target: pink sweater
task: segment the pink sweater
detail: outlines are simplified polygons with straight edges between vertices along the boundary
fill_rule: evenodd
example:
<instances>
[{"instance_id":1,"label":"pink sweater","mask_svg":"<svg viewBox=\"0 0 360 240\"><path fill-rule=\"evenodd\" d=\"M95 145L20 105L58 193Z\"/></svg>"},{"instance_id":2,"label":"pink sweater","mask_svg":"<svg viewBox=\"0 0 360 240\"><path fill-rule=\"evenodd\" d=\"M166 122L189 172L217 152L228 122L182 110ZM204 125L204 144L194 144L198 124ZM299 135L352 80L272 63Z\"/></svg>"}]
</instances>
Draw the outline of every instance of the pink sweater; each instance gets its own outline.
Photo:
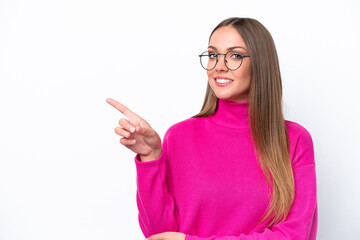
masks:
<instances>
[{"instance_id":1,"label":"pink sweater","mask_svg":"<svg viewBox=\"0 0 360 240\"><path fill-rule=\"evenodd\" d=\"M257 226L257 221L262 217L270 200L267 190L265 177L255 157L254 147L251 138L248 117L248 102L231 102L220 99L218 109L213 116L205 118L190 118L172 125L166 132L162 143L163 151L158 159L148 162L141 162L138 153L135 157L137 176L137 192L136 199L139 212L138 218L141 229L146 238L154 234L170 231L186 233L186 240L312 240L316 239L317 227L317 204L316 179L313 144L311 136L305 128L294 122L285 120L290 140L290 153L295 182L295 199L287 219L271 228L264 228L268 220Z\"/></svg>"}]
</instances>

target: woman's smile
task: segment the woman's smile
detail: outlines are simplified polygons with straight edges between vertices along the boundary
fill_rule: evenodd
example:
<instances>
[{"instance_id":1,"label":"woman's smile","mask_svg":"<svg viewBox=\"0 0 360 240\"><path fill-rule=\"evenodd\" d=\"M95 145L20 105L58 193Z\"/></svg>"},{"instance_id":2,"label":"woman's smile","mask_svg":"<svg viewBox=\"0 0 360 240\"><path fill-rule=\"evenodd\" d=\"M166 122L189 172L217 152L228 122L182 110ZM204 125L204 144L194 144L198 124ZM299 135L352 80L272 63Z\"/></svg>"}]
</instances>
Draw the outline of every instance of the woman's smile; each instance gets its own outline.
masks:
<instances>
[{"instance_id":1,"label":"woman's smile","mask_svg":"<svg viewBox=\"0 0 360 240\"><path fill-rule=\"evenodd\" d=\"M233 80L226 78L220 77L216 77L218 78L214 78L214 80L217 86L220 87L224 87L230 85L233 81Z\"/></svg>"}]
</instances>

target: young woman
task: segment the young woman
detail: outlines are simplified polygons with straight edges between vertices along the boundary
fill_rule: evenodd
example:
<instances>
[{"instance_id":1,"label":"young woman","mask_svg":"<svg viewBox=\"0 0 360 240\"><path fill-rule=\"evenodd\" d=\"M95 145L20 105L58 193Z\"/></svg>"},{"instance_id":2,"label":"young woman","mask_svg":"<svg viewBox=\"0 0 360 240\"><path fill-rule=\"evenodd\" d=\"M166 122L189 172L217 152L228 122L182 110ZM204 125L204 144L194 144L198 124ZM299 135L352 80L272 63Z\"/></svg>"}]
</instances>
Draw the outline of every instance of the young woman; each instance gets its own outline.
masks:
<instances>
[{"instance_id":1,"label":"young woman","mask_svg":"<svg viewBox=\"0 0 360 240\"><path fill-rule=\"evenodd\" d=\"M229 18L221 22L210 34L208 50L200 55L200 61L208 76L208 83L204 103L199 114L173 125L166 131L163 142L147 122L120 103L112 99L106 101L124 114L129 120L123 118L119 120L120 127L115 127L115 132L122 137L119 142L137 154L135 160L137 175L137 204L139 212L139 223L142 231L149 240L287 240L316 239L317 227L317 203L315 167L313 143L310 133L300 124L284 119L282 111L282 85L277 54L273 40L267 29L259 21L249 18Z\"/></svg>"}]
</instances>

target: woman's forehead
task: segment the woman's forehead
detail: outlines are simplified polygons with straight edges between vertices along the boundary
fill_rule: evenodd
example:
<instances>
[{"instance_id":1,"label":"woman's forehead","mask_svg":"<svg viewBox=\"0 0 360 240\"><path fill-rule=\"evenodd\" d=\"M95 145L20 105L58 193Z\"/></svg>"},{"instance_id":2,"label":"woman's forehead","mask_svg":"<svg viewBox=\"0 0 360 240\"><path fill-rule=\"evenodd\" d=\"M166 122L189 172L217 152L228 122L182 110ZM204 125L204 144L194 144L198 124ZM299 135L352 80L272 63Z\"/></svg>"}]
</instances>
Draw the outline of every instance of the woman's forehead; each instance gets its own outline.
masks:
<instances>
[{"instance_id":1,"label":"woman's forehead","mask_svg":"<svg viewBox=\"0 0 360 240\"><path fill-rule=\"evenodd\" d=\"M212 46L217 49L221 48L222 49L227 49L236 46L240 46L244 48L246 48L245 44L241 36L236 29L230 26L225 26L227 27L222 27L214 31L214 32L211 37L209 42L209 46Z\"/></svg>"}]
</instances>

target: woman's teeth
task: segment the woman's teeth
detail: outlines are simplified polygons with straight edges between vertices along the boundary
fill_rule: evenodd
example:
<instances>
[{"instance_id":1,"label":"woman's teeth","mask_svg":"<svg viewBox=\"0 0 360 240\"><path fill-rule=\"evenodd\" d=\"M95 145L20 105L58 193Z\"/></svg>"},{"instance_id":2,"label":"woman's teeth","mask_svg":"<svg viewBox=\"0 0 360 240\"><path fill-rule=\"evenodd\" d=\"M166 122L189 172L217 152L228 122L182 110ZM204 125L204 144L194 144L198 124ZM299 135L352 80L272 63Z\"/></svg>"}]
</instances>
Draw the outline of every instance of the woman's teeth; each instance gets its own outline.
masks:
<instances>
[{"instance_id":1,"label":"woman's teeth","mask_svg":"<svg viewBox=\"0 0 360 240\"><path fill-rule=\"evenodd\" d=\"M225 79L214 79L219 83L228 83L232 81L233 80Z\"/></svg>"}]
</instances>

